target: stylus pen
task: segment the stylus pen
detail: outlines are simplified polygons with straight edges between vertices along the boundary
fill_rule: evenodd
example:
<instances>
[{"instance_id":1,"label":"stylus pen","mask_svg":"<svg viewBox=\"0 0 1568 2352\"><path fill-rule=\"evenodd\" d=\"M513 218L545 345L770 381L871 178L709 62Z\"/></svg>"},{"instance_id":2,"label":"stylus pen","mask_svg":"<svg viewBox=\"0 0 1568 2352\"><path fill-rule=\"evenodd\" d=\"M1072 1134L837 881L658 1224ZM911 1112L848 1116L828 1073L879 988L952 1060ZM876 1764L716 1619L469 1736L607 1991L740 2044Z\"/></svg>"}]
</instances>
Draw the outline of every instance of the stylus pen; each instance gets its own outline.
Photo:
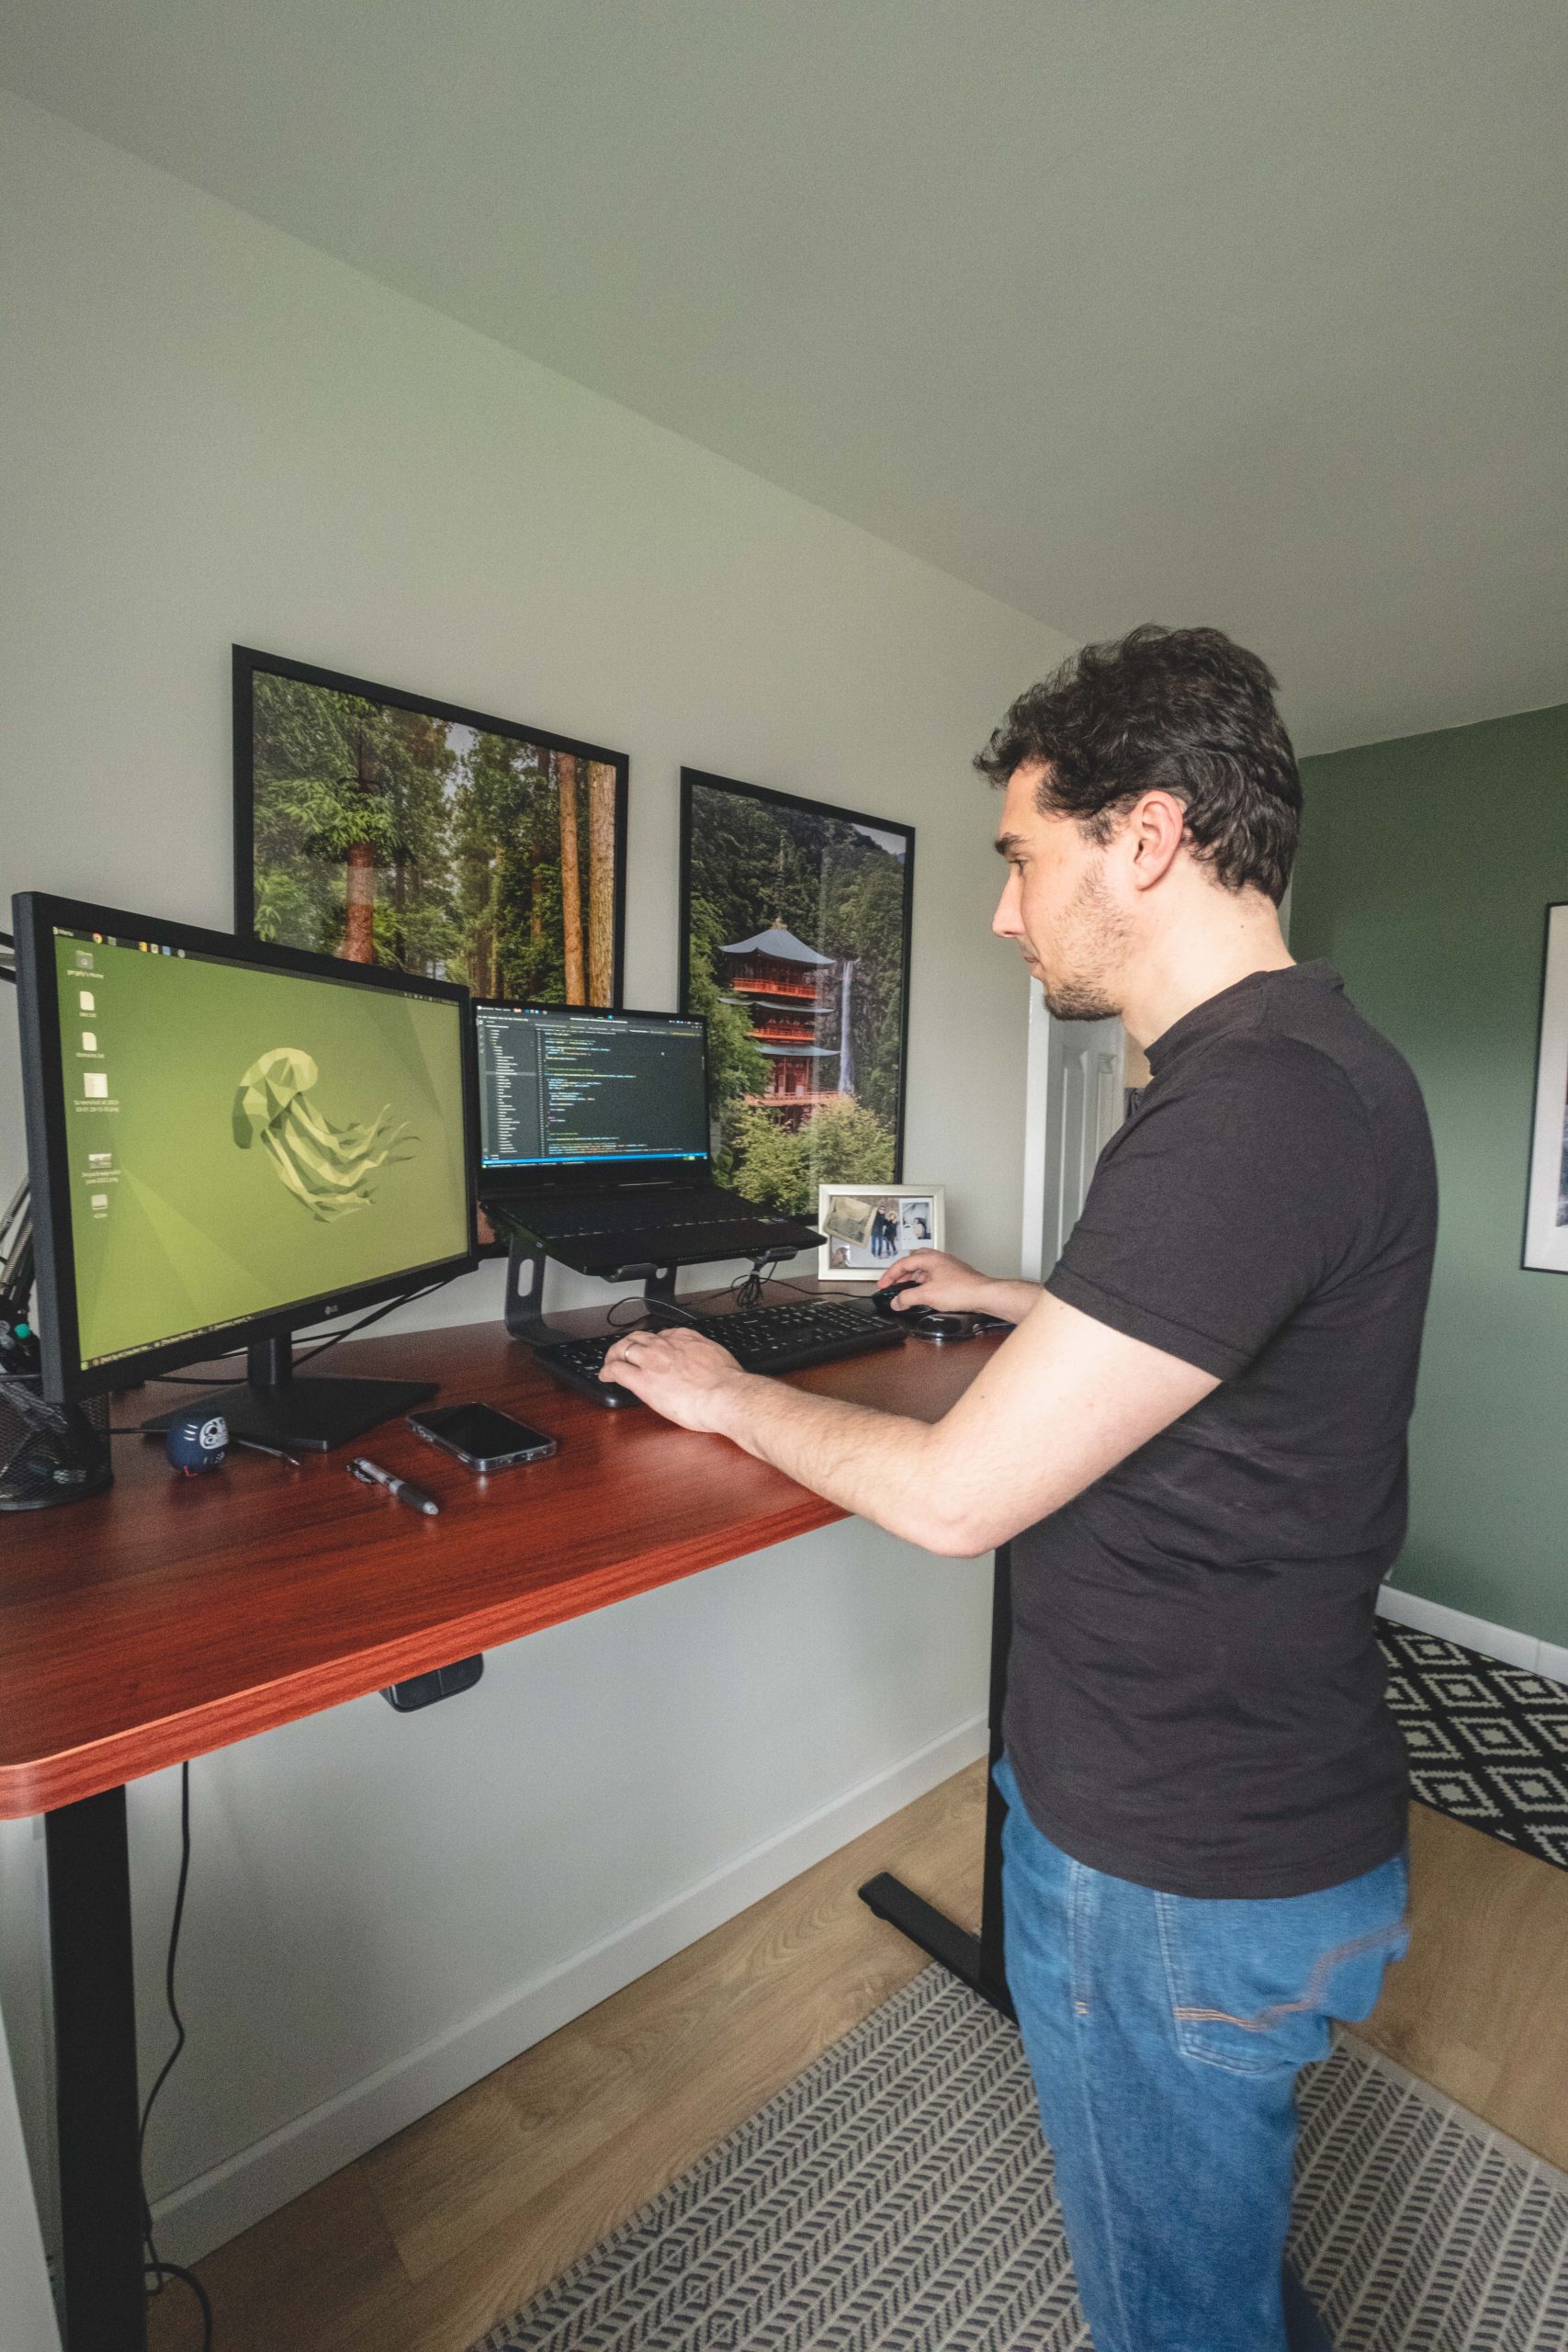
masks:
<instances>
[{"instance_id":1,"label":"stylus pen","mask_svg":"<svg viewBox=\"0 0 1568 2352\"><path fill-rule=\"evenodd\" d=\"M437 1515L441 1508L437 1500L427 1492L363 1456L351 1458L347 1465L351 1474L362 1482L380 1486L400 1501L428 1515Z\"/></svg>"}]
</instances>

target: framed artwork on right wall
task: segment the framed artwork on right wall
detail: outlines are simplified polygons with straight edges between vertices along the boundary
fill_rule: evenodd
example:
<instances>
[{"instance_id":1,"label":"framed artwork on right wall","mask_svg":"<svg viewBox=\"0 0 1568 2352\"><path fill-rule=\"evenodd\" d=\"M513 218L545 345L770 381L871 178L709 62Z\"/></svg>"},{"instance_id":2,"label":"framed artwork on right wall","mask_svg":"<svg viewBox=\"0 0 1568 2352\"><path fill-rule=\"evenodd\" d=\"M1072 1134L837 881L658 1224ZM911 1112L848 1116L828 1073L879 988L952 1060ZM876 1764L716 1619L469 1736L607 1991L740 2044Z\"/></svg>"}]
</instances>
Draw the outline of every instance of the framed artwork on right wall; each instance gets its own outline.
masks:
<instances>
[{"instance_id":1,"label":"framed artwork on right wall","mask_svg":"<svg viewBox=\"0 0 1568 2352\"><path fill-rule=\"evenodd\" d=\"M1524 1269L1568 1272L1568 902L1558 902L1547 909L1534 1113L1522 1261Z\"/></svg>"},{"instance_id":2,"label":"framed artwork on right wall","mask_svg":"<svg viewBox=\"0 0 1568 2352\"><path fill-rule=\"evenodd\" d=\"M915 829L903 822L687 768L682 770L681 894L682 1008L708 1021L710 1125L716 1175L758 1203L809 1220L816 1213L822 1182L897 1186L901 1175L911 944Z\"/></svg>"}]
</instances>

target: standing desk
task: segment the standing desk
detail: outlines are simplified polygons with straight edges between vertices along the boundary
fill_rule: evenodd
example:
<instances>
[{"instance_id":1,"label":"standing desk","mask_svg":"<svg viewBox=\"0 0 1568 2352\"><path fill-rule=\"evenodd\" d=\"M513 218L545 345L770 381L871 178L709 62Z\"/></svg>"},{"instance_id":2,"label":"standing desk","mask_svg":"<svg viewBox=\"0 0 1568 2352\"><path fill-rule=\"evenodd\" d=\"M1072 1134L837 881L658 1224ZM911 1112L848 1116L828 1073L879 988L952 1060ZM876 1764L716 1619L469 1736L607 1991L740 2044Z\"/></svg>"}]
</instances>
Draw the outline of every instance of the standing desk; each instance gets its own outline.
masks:
<instances>
[{"instance_id":1,"label":"standing desk","mask_svg":"<svg viewBox=\"0 0 1568 2352\"><path fill-rule=\"evenodd\" d=\"M89 1501L7 1522L0 1581L0 1819L45 1815L56 2066L63 2290L68 2352L142 2352L146 2344L126 1782L848 1516L721 1439L675 1429L646 1408L609 1411L549 1381L496 1322L352 1343L355 1372L438 1379L444 1401L479 1396L560 1437L558 1457L480 1480L395 1420L367 1434L366 1450L438 1495L443 1515L427 1518L351 1479L344 1450L307 1459L301 1470L237 1451L221 1472L184 1481L171 1475L160 1446L118 1441L114 1489ZM813 1390L934 1421L964 1391L995 1339L945 1348L911 1339L903 1347L791 1375ZM873 1907L987 1989L980 1948L887 1878L864 1890ZM987 1948L998 1949L999 1908L987 1870ZM559 1317L562 1330L602 1330L599 1314ZM146 1417L147 1396L122 1400L116 1420Z\"/></svg>"}]
</instances>

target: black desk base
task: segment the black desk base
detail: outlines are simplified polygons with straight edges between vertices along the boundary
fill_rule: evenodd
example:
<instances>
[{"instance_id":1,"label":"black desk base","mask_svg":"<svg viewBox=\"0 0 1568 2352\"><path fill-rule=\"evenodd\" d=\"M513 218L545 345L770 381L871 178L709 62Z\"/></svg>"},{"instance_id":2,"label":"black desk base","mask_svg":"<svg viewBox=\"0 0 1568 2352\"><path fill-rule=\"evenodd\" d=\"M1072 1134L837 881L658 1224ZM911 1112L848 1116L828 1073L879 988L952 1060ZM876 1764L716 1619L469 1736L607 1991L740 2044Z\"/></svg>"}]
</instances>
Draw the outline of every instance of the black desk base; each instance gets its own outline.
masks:
<instances>
[{"instance_id":1,"label":"black desk base","mask_svg":"<svg viewBox=\"0 0 1568 2352\"><path fill-rule=\"evenodd\" d=\"M145 2352L147 2329L139 2151L140 2130L126 1794L117 1787L45 1815L55 2053L65 2341L71 2352Z\"/></svg>"},{"instance_id":2,"label":"black desk base","mask_svg":"<svg viewBox=\"0 0 1568 2352\"><path fill-rule=\"evenodd\" d=\"M965 1931L890 1873L879 1873L859 1889L860 1897L877 1917L886 1920L1008 2018L1015 2014L1006 1981L1001 1837L1008 1808L988 1771L981 1926L978 1937ZM989 1767L993 1769L1002 1754L1002 1725L1011 1629L1010 1565L1008 1547L1001 1546L995 1556L989 1690Z\"/></svg>"}]
</instances>

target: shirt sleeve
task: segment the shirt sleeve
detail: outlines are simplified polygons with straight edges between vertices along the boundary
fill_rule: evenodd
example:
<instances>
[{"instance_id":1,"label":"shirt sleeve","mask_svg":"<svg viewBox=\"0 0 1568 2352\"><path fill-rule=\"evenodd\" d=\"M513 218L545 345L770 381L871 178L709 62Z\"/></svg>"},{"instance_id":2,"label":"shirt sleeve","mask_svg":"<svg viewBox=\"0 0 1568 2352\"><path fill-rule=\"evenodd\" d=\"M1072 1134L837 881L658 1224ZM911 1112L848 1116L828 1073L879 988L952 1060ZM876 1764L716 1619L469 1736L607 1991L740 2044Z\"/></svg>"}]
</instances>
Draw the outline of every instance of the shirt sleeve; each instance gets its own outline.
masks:
<instances>
[{"instance_id":1,"label":"shirt sleeve","mask_svg":"<svg viewBox=\"0 0 1568 2352\"><path fill-rule=\"evenodd\" d=\"M1108 1326L1224 1379L1242 1372L1307 1298L1343 1268L1375 1214L1377 1178L1367 1120L1348 1080L1329 1057L1293 1040L1253 1036L1218 1041L1168 1089L1156 1081L1139 1110L1101 1152L1079 1220L1045 1286L1047 1292Z\"/></svg>"}]
</instances>

